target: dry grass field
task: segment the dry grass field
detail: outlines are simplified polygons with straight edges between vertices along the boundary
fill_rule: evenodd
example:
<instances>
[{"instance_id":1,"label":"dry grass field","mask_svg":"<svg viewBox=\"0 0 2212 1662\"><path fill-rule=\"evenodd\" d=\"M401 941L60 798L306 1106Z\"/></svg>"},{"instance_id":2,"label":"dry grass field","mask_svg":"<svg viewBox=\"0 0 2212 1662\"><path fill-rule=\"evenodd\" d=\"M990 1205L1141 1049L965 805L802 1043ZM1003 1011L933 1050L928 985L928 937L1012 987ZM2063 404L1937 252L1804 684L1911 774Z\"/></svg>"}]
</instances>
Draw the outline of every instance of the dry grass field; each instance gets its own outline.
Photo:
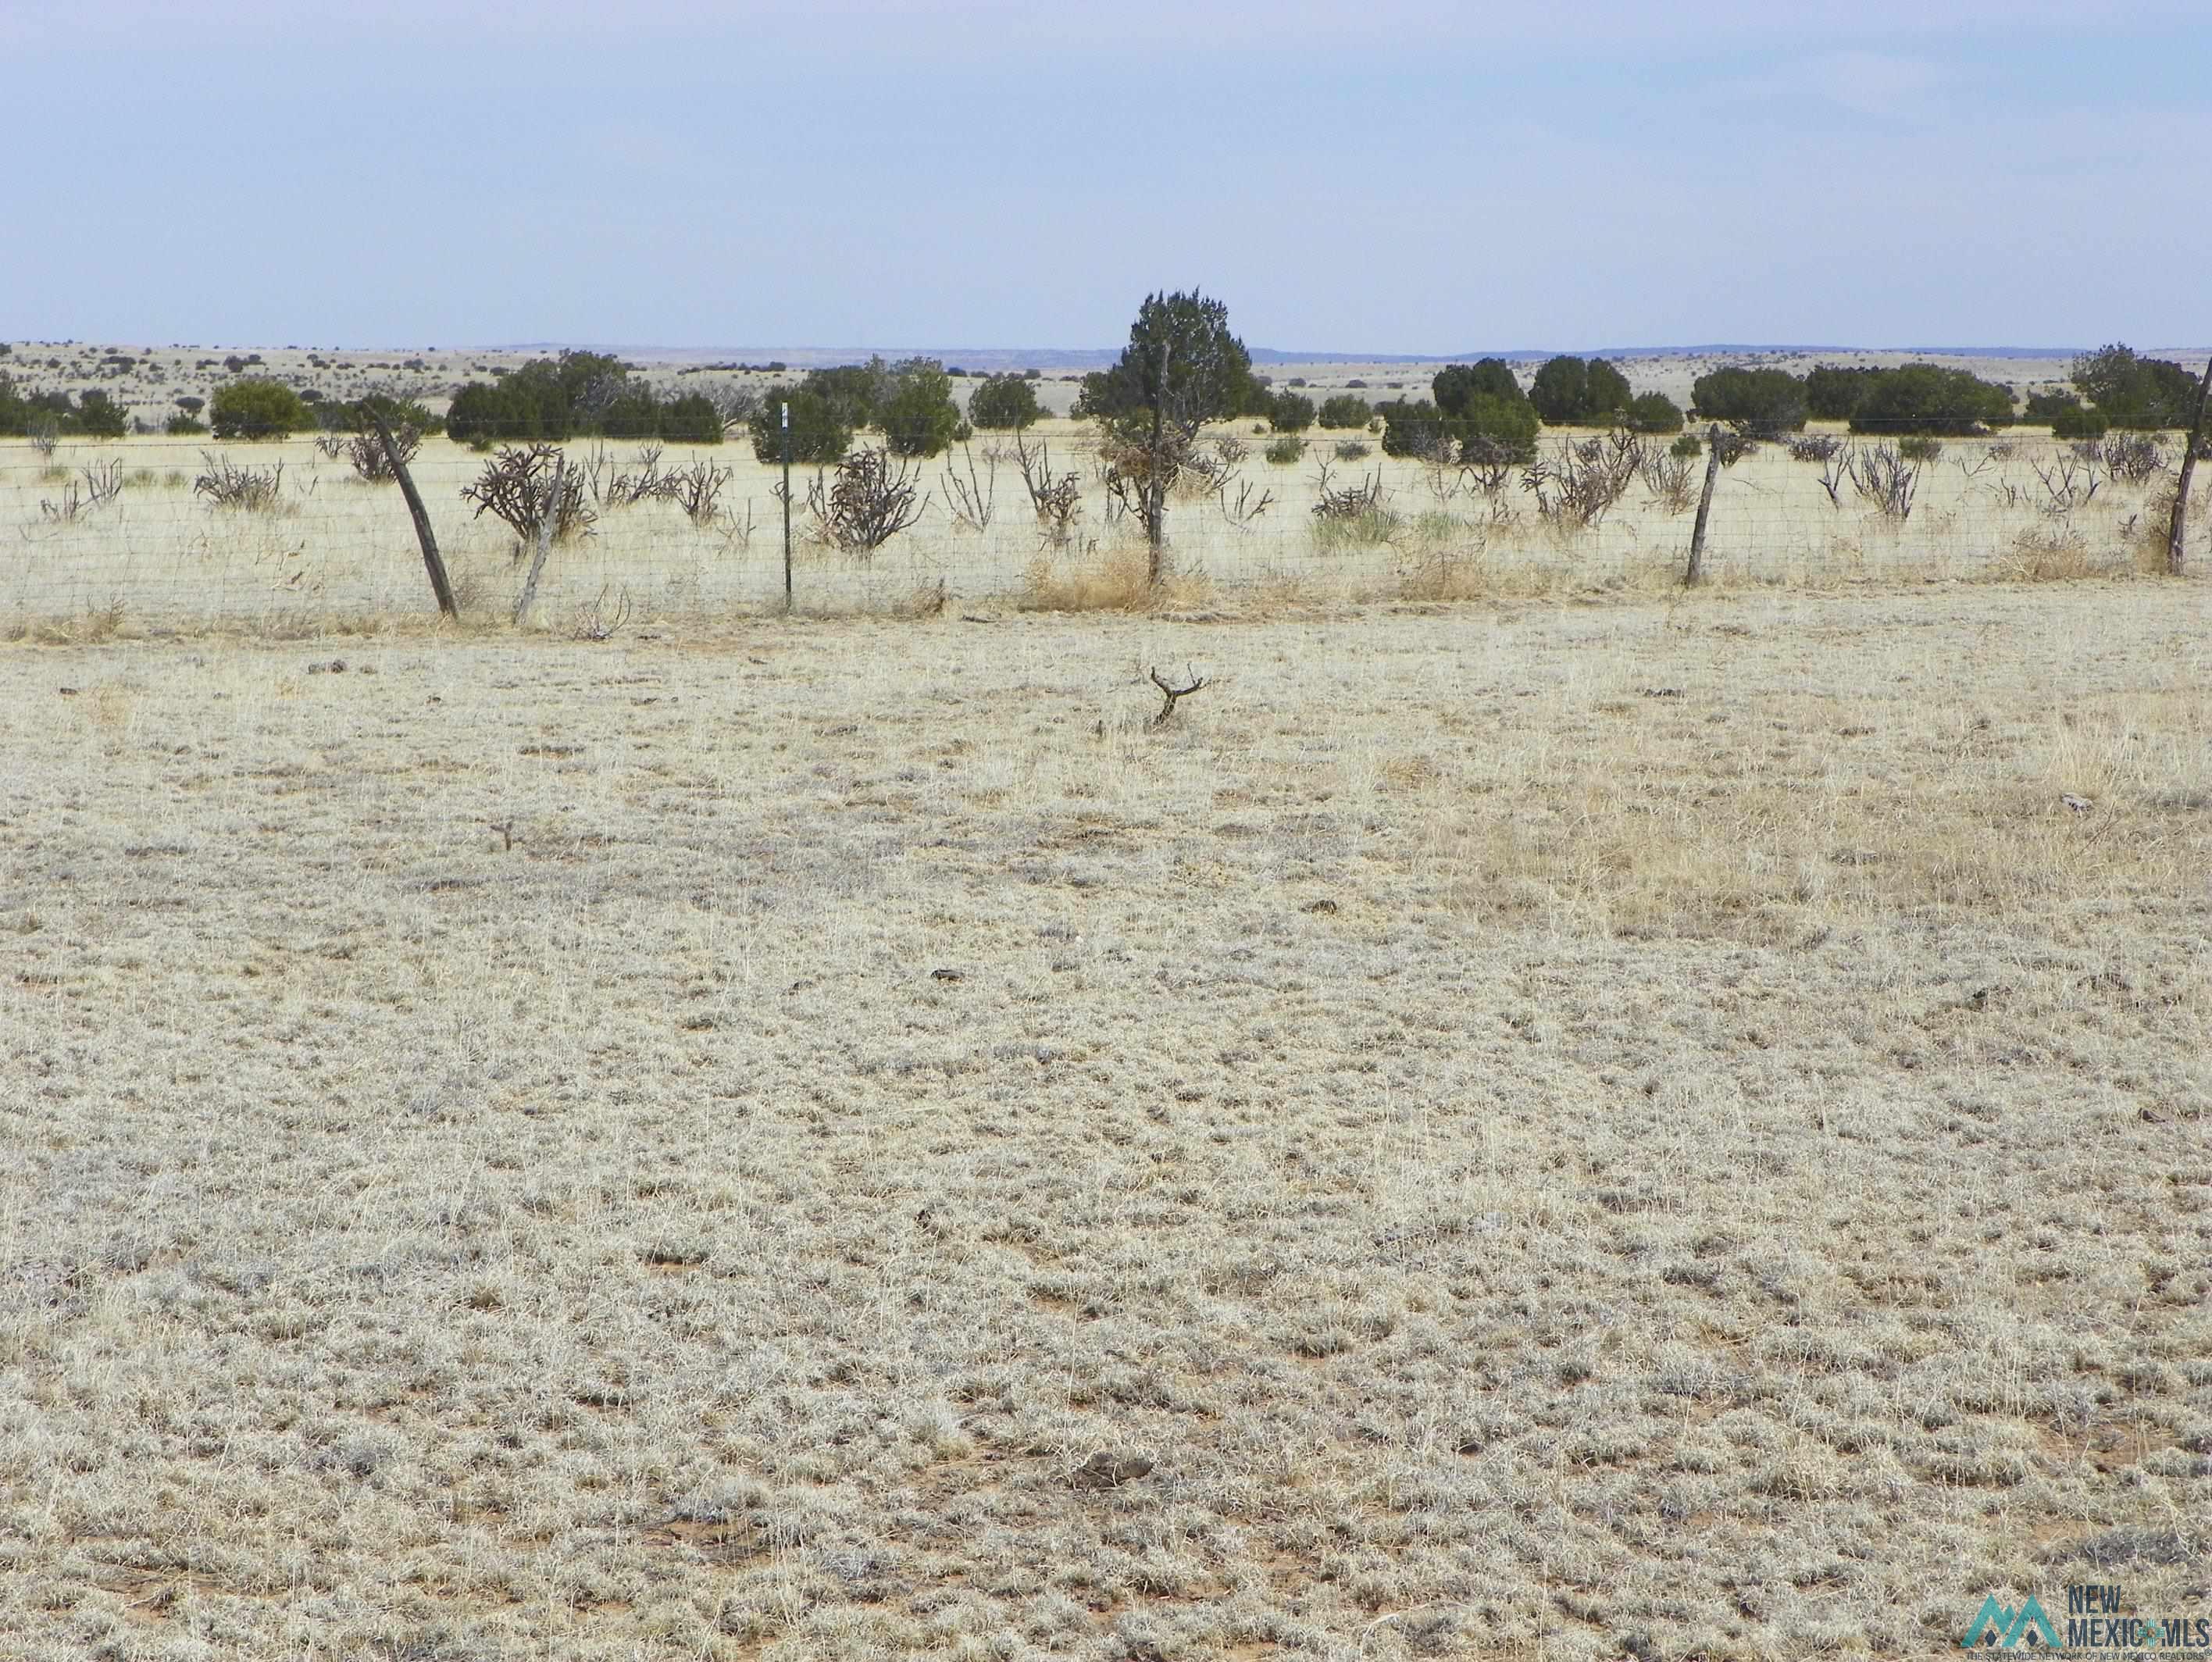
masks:
<instances>
[{"instance_id":1,"label":"dry grass field","mask_svg":"<svg viewBox=\"0 0 2212 1662\"><path fill-rule=\"evenodd\" d=\"M396 484L368 484L307 439L260 444L143 437L108 442L66 440L45 458L26 440L0 440L1 637L236 626L307 634L419 616L431 605L410 520ZM1556 512L1519 476L1486 494L1468 473L1382 456L1368 434L1309 434L1295 460L1271 465L1263 437L1234 423L1214 429L1202 446L1220 488L1193 477L1170 503L1169 529L1183 605L1316 604L1506 597L1606 587L1661 593L1681 576L1705 465L1652 443L1649 465L1592 524ZM1719 476L1705 572L1723 585L1891 585L1933 580L2065 579L2162 571L2179 444L2154 442L2150 471L2131 477L2042 433L1951 441L1916 471L1906 513L1885 513L1842 472L1771 445ZM843 553L815 535L802 501L796 520L793 590L800 610L885 616L939 607L1143 605L1146 549L1129 517L1115 515L1090 425L1054 419L1031 434L1054 478L1073 478L1079 504L1056 545L1039 529L1011 438L990 436L914 470L921 518L872 554ZM532 627L565 634L617 614L639 621L711 619L782 609L784 584L779 474L743 443L659 449L661 470L703 466L723 476L712 510L695 519L669 500L620 505L613 482L647 466L636 445L584 440L568 446L598 518L589 534L557 546L545 571ZM489 458L434 437L413 467L469 617L507 617L528 568L512 531L462 500ZM272 481L264 511L216 506L194 482L224 466L257 470ZM2188 548L2192 565L2212 567L2212 475L2199 473ZM1322 491L1375 490L1374 511L1326 522L1316 515ZM990 503L988 525L954 514L959 485ZM1592 434L1548 434L1540 455L1555 468L1565 446ZM1340 459L1340 443L1370 452Z\"/></svg>"},{"instance_id":2,"label":"dry grass field","mask_svg":"<svg viewBox=\"0 0 2212 1662\"><path fill-rule=\"evenodd\" d=\"M1473 607L1282 603L1243 622L1020 614L635 627L611 642L409 628L306 640L210 634L0 649L0 1651L31 1659L1012 1658L1780 1658L1950 1654L1982 1598L2112 1582L2143 1613L2212 1615L2212 597L2200 581L1573 595ZM1161 726L1146 669L1211 677Z\"/></svg>"}]
</instances>

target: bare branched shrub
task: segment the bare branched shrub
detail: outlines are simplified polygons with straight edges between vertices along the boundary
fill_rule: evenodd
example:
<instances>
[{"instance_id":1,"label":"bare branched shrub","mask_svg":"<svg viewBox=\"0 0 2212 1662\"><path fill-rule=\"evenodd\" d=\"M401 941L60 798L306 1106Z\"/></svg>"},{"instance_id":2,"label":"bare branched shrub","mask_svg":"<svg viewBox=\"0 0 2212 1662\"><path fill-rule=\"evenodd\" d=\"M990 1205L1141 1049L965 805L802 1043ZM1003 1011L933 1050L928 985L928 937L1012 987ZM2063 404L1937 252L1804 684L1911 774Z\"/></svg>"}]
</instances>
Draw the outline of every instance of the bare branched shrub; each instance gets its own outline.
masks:
<instances>
[{"instance_id":1,"label":"bare branched shrub","mask_svg":"<svg viewBox=\"0 0 2212 1662\"><path fill-rule=\"evenodd\" d=\"M1459 465L1445 446L1420 458L1424 485L1440 511L1448 510L1457 497L1468 488L1471 470Z\"/></svg>"},{"instance_id":2,"label":"bare branched shrub","mask_svg":"<svg viewBox=\"0 0 2212 1662\"><path fill-rule=\"evenodd\" d=\"M1359 485L1338 488L1332 484L1332 468L1326 462L1320 466L1316 477L1316 501L1311 512L1318 519L1352 519L1373 512L1385 503L1381 470L1363 475Z\"/></svg>"},{"instance_id":3,"label":"bare branched shrub","mask_svg":"<svg viewBox=\"0 0 2212 1662\"><path fill-rule=\"evenodd\" d=\"M849 554L866 555L919 519L929 500L916 492L921 461L893 457L887 446L855 450L836 465L834 483L819 474L808 489L807 506L814 520L813 538Z\"/></svg>"},{"instance_id":4,"label":"bare branched shrub","mask_svg":"<svg viewBox=\"0 0 2212 1662\"><path fill-rule=\"evenodd\" d=\"M89 505L84 497L79 482L72 479L58 499L41 499L40 502L40 513L46 519L62 524L74 523Z\"/></svg>"},{"instance_id":5,"label":"bare branched shrub","mask_svg":"<svg viewBox=\"0 0 2212 1662\"><path fill-rule=\"evenodd\" d=\"M1339 488L1333 485L1329 464L1322 463L1316 476L1316 500L1312 511L1316 522L1314 531L1316 545L1325 552L1352 546L1373 546L1389 542L1401 529L1402 519L1388 506L1381 470L1363 475L1360 483Z\"/></svg>"},{"instance_id":6,"label":"bare branched shrub","mask_svg":"<svg viewBox=\"0 0 2212 1662\"><path fill-rule=\"evenodd\" d=\"M81 469L88 505L93 506L105 506L118 500L124 488L123 464L118 458L87 465Z\"/></svg>"},{"instance_id":7,"label":"bare branched shrub","mask_svg":"<svg viewBox=\"0 0 2212 1662\"><path fill-rule=\"evenodd\" d=\"M2146 433L2129 433L2112 436L2103 441L2102 461L2110 477L2125 483L2140 484L2165 469L2166 461L2162 447L2156 438Z\"/></svg>"},{"instance_id":8,"label":"bare branched shrub","mask_svg":"<svg viewBox=\"0 0 2212 1662\"><path fill-rule=\"evenodd\" d=\"M1838 446L1820 461L1820 482L1833 508L1840 511L1840 492L1842 485L1850 477L1856 451L1852 445L1842 445Z\"/></svg>"},{"instance_id":9,"label":"bare branched shrub","mask_svg":"<svg viewBox=\"0 0 2212 1662\"><path fill-rule=\"evenodd\" d=\"M280 506L283 464L280 460L266 467L241 466L232 463L227 456L202 452L204 471L194 480L194 494L207 498L214 506L243 512L270 513Z\"/></svg>"},{"instance_id":10,"label":"bare branched shrub","mask_svg":"<svg viewBox=\"0 0 2212 1662\"><path fill-rule=\"evenodd\" d=\"M343 446L356 475L366 483L390 482L397 478L392 453L388 453L380 436L374 430L352 436ZM392 429L392 446L399 464L411 463L419 449L422 439L421 430L409 423Z\"/></svg>"},{"instance_id":11,"label":"bare branched shrub","mask_svg":"<svg viewBox=\"0 0 2212 1662\"><path fill-rule=\"evenodd\" d=\"M1638 476L1651 500L1670 514L1682 513L1692 505L1698 494L1691 458L1674 455L1666 449L1655 446L1647 447L1638 467Z\"/></svg>"},{"instance_id":12,"label":"bare branched shrub","mask_svg":"<svg viewBox=\"0 0 2212 1662\"><path fill-rule=\"evenodd\" d=\"M509 525L523 547L534 543L550 515L553 541L564 542L591 534L598 515L585 501L585 493L577 481L566 476L564 454L558 446L538 442L527 447L502 446L473 483L462 488L462 499L476 504L475 517L488 510Z\"/></svg>"},{"instance_id":13,"label":"bare branched shrub","mask_svg":"<svg viewBox=\"0 0 2212 1662\"><path fill-rule=\"evenodd\" d=\"M1264 514L1275 500L1270 488L1256 488L1241 477L1241 467L1250 453L1249 446L1232 434L1216 439L1211 453L1193 452L1176 483L1179 493L1193 496L1212 496L1230 524L1243 525Z\"/></svg>"},{"instance_id":14,"label":"bare branched shrub","mask_svg":"<svg viewBox=\"0 0 2212 1662\"><path fill-rule=\"evenodd\" d=\"M632 602L626 588L620 591L613 605L609 605L608 589L605 586L592 601L579 605L572 614L570 627L571 638L581 641L604 642L613 638L631 620Z\"/></svg>"},{"instance_id":15,"label":"bare branched shrub","mask_svg":"<svg viewBox=\"0 0 2212 1662\"><path fill-rule=\"evenodd\" d=\"M726 509L721 511L710 528L720 541L726 554L738 555L749 552L757 525L751 499L747 498L743 518Z\"/></svg>"},{"instance_id":16,"label":"bare branched shrub","mask_svg":"<svg viewBox=\"0 0 2212 1662\"><path fill-rule=\"evenodd\" d=\"M607 461L603 447L586 465L586 476L596 500L607 507L628 507L670 494L670 476L661 474L659 465L665 447L656 442L641 445L632 462L632 470L617 468ZM607 473L604 485L599 482L602 469Z\"/></svg>"},{"instance_id":17,"label":"bare branched shrub","mask_svg":"<svg viewBox=\"0 0 2212 1662\"><path fill-rule=\"evenodd\" d=\"M325 431L318 434L313 441L314 448L325 460L336 460L344 454L347 447L346 435L335 432Z\"/></svg>"},{"instance_id":18,"label":"bare branched shrub","mask_svg":"<svg viewBox=\"0 0 2212 1662\"><path fill-rule=\"evenodd\" d=\"M942 478L947 509L956 526L979 533L988 529L994 513L995 483L1000 452L996 446L985 447L985 470L979 475L971 446L961 445L961 458L965 472L949 458Z\"/></svg>"},{"instance_id":19,"label":"bare branched shrub","mask_svg":"<svg viewBox=\"0 0 2212 1662\"><path fill-rule=\"evenodd\" d=\"M59 428L58 420L50 414L33 418L27 429L27 438L43 461L50 463L58 442Z\"/></svg>"},{"instance_id":20,"label":"bare branched shrub","mask_svg":"<svg viewBox=\"0 0 2212 1662\"><path fill-rule=\"evenodd\" d=\"M1073 472L1055 476L1052 469L1048 444L1041 440L1033 451L1020 434L1017 434L1017 455L1025 488L1030 497L1046 545L1063 549L1073 537L1074 521L1081 509L1079 476Z\"/></svg>"},{"instance_id":21,"label":"bare branched shrub","mask_svg":"<svg viewBox=\"0 0 2212 1662\"><path fill-rule=\"evenodd\" d=\"M2092 501L2104 482L2100 467L2101 454L2094 444L2078 445L2058 453L2050 465L2031 462L2031 467L2045 490L2045 500L2037 506L2046 514L2063 515Z\"/></svg>"},{"instance_id":22,"label":"bare branched shrub","mask_svg":"<svg viewBox=\"0 0 2212 1662\"><path fill-rule=\"evenodd\" d=\"M1902 453L1899 446L1886 443L1853 451L1847 472L1858 494L1884 516L1901 521L1910 517L1923 464Z\"/></svg>"},{"instance_id":23,"label":"bare branched shrub","mask_svg":"<svg viewBox=\"0 0 2212 1662\"><path fill-rule=\"evenodd\" d=\"M1638 475L1644 447L1634 434L1619 434L1585 440L1562 441L1549 462L1540 458L1524 471L1522 481L1535 497L1539 513L1544 519L1587 527L1597 525Z\"/></svg>"},{"instance_id":24,"label":"bare branched shrub","mask_svg":"<svg viewBox=\"0 0 2212 1662\"><path fill-rule=\"evenodd\" d=\"M1233 525L1244 525L1263 515L1275 501L1272 491L1263 488L1256 490L1251 482L1235 479L1224 482L1217 494L1217 499L1225 519Z\"/></svg>"},{"instance_id":25,"label":"bare branched shrub","mask_svg":"<svg viewBox=\"0 0 2212 1662\"><path fill-rule=\"evenodd\" d=\"M689 465L662 476L656 494L679 506L695 525L704 527L714 521L720 494L733 476L733 470L700 458Z\"/></svg>"},{"instance_id":26,"label":"bare branched shrub","mask_svg":"<svg viewBox=\"0 0 2212 1662\"><path fill-rule=\"evenodd\" d=\"M1842 440L1831 434L1801 434L1793 436L1787 442L1788 453L1792 460L1808 463L1827 463L1844 447Z\"/></svg>"}]
</instances>

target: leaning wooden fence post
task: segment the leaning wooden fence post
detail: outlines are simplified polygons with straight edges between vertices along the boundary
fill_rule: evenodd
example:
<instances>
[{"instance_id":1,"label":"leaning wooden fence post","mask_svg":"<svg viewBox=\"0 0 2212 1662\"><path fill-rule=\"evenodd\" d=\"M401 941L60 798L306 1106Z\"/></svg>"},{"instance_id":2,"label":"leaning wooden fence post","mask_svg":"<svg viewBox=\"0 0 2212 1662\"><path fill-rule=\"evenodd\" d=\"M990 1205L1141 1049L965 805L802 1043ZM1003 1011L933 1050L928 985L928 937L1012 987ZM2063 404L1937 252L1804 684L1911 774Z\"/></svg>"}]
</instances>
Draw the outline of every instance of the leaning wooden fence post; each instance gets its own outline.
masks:
<instances>
[{"instance_id":1,"label":"leaning wooden fence post","mask_svg":"<svg viewBox=\"0 0 2212 1662\"><path fill-rule=\"evenodd\" d=\"M2212 397L2212 359L2209 359L2201 381L2194 416L2185 441L2184 455L2179 470L2176 495L2170 522L2167 550L2167 571L2172 576L2184 575L2185 565L2185 540L2188 498L2198 451L2205 443L2208 397Z\"/></svg>"},{"instance_id":2,"label":"leaning wooden fence post","mask_svg":"<svg viewBox=\"0 0 2212 1662\"><path fill-rule=\"evenodd\" d=\"M427 511L384 417L372 408L368 413L398 482L413 519L430 583L440 610L446 616L459 621L458 607L437 545Z\"/></svg>"},{"instance_id":3,"label":"leaning wooden fence post","mask_svg":"<svg viewBox=\"0 0 2212 1662\"><path fill-rule=\"evenodd\" d=\"M521 625L532 602L541 574L548 558L563 504L565 483L565 454L556 458L556 468L546 503L541 512L536 535L533 558L524 585L515 602L512 622L516 628Z\"/></svg>"},{"instance_id":4,"label":"leaning wooden fence post","mask_svg":"<svg viewBox=\"0 0 2212 1662\"><path fill-rule=\"evenodd\" d=\"M1702 575L1702 560L1711 506L1722 461L1720 432L1717 424L1710 427L1707 440L1708 463L1696 515L1687 565L1683 580L1686 586L1700 582Z\"/></svg>"}]
</instances>

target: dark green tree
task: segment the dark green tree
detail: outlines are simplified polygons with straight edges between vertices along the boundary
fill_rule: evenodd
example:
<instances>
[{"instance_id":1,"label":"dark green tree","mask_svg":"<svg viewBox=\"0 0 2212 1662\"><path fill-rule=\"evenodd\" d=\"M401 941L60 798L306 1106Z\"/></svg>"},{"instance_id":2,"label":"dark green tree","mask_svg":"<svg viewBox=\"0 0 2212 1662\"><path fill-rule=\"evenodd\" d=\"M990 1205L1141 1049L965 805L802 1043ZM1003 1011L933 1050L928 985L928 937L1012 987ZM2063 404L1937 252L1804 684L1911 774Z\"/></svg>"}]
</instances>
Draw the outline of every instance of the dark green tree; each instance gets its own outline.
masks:
<instances>
[{"instance_id":1,"label":"dark green tree","mask_svg":"<svg viewBox=\"0 0 2212 1662\"><path fill-rule=\"evenodd\" d=\"M1450 365L1432 378L1432 392L1438 408L1449 412L1461 407L1470 397L1480 395L1510 400L1526 397L1510 367L1499 359L1489 356L1471 366Z\"/></svg>"},{"instance_id":2,"label":"dark green tree","mask_svg":"<svg viewBox=\"0 0 2212 1662\"><path fill-rule=\"evenodd\" d=\"M420 434L434 434L443 430L444 420L416 398L388 393L372 393L337 409L337 425L347 431L365 431L379 416L395 433L404 428L411 428Z\"/></svg>"},{"instance_id":3,"label":"dark green tree","mask_svg":"<svg viewBox=\"0 0 2212 1662\"><path fill-rule=\"evenodd\" d=\"M1120 486L1140 513L1152 552L1150 573L1156 583L1163 574L1165 503L1204 423L1249 409L1255 394L1249 353L1229 328L1225 304L1194 292L1149 295L1141 305L1122 354L1112 369L1085 378L1079 412L1100 422L1114 451Z\"/></svg>"},{"instance_id":4,"label":"dark green tree","mask_svg":"<svg viewBox=\"0 0 2212 1662\"><path fill-rule=\"evenodd\" d=\"M1771 440L1784 431L1802 431L1808 414L1804 382L1783 370L1730 366L1698 377L1692 388L1693 409L1698 419L1733 423L1753 439Z\"/></svg>"},{"instance_id":5,"label":"dark green tree","mask_svg":"<svg viewBox=\"0 0 2212 1662\"><path fill-rule=\"evenodd\" d=\"M1268 401L1266 414L1271 428L1275 433L1286 434L1304 433L1314 425L1316 414L1314 400L1302 394L1287 391L1275 395Z\"/></svg>"},{"instance_id":6,"label":"dark green tree","mask_svg":"<svg viewBox=\"0 0 2212 1662\"><path fill-rule=\"evenodd\" d=\"M1041 420L1042 413L1029 377L1010 373L989 375L969 395L967 416L976 429L1018 432Z\"/></svg>"},{"instance_id":7,"label":"dark green tree","mask_svg":"<svg viewBox=\"0 0 2212 1662\"><path fill-rule=\"evenodd\" d=\"M2150 430L2186 427L2194 416L2197 379L2179 365L2168 361L2142 358L2124 344L2114 343L2078 356L2073 361L2071 379L2080 392L2113 428Z\"/></svg>"},{"instance_id":8,"label":"dark green tree","mask_svg":"<svg viewBox=\"0 0 2212 1662\"><path fill-rule=\"evenodd\" d=\"M471 382L454 394L446 416L446 432L452 440L482 450L495 443L538 438L535 405L511 396L503 384Z\"/></svg>"},{"instance_id":9,"label":"dark green tree","mask_svg":"<svg viewBox=\"0 0 2212 1662\"><path fill-rule=\"evenodd\" d=\"M836 422L851 430L879 424L881 408L895 391L895 378L890 366L878 355L862 365L842 365L812 371L804 379L801 388L824 401Z\"/></svg>"},{"instance_id":10,"label":"dark green tree","mask_svg":"<svg viewBox=\"0 0 2212 1662\"><path fill-rule=\"evenodd\" d=\"M1502 462L1522 463L1534 458L1540 418L1507 364L1491 357L1471 366L1450 366L1432 378L1432 389L1443 429L1441 436L1456 443L1461 458L1472 464L1489 465ZM1423 453L1401 450L1395 454Z\"/></svg>"},{"instance_id":11,"label":"dark green tree","mask_svg":"<svg viewBox=\"0 0 2212 1662\"><path fill-rule=\"evenodd\" d=\"M1615 366L1602 359L1586 361L1577 357L1560 355L1547 361L1538 370L1526 395L1543 422L1556 425L1611 424L1617 420L1632 398L1628 382Z\"/></svg>"},{"instance_id":12,"label":"dark green tree","mask_svg":"<svg viewBox=\"0 0 2212 1662\"><path fill-rule=\"evenodd\" d=\"M2051 391L2030 395L2027 400L2021 418L2022 422L2034 425L2051 425L2066 413L2080 411L2083 407L2079 393L2065 391Z\"/></svg>"},{"instance_id":13,"label":"dark green tree","mask_svg":"<svg viewBox=\"0 0 2212 1662\"><path fill-rule=\"evenodd\" d=\"M725 426L722 411L714 400L705 393L691 392L660 403L658 411L659 438L673 442L696 445L719 445L724 441Z\"/></svg>"},{"instance_id":14,"label":"dark green tree","mask_svg":"<svg viewBox=\"0 0 2212 1662\"><path fill-rule=\"evenodd\" d=\"M1871 367L1819 365L1810 371L1805 379L1805 391L1808 414L1814 420L1849 421L1874 378L1881 372Z\"/></svg>"},{"instance_id":15,"label":"dark green tree","mask_svg":"<svg viewBox=\"0 0 2212 1662\"><path fill-rule=\"evenodd\" d=\"M1368 401L1356 394L1348 392L1334 396L1323 401L1318 411L1319 425L1324 428L1335 430L1364 428L1374 416L1374 409Z\"/></svg>"},{"instance_id":16,"label":"dark green tree","mask_svg":"<svg viewBox=\"0 0 2212 1662\"><path fill-rule=\"evenodd\" d=\"M1876 372L1866 383L1850 421L1852 432L1883 435L1971 435L2014 421L2013 397L2006 387L1978 379L1969 373L1927 363L1916 363Z\"/></svg>"},{"instance_id":17,"label":"dark green tree","mask_svg":"<svg viewBox=\"0 0 2212 1662\"><path fill-rule=\"evenodd\" d=\"M804 388L771 387L765 392L748 426L757 460L772 464L780 461L784 454L781 411L787 403L790 415L790 457L793 463L827 467L842 460L851 446L854 428L840 420L837 409L820 394Z\"/></svg>"},{"instance_id":18,"label":"dark green tree","mask_svg":"<svg viewBox=\"0 0 2212 1662\"><path fill-rule=\"evenodd\" d=\"M1630 431L1641 434L1662 434L1679 433L1684 428L1685 418L1682 410L1663 394L1654 391L1632 397L1627 403L1624 414L1624 423Z\"/></svg>"},{"instance_id":19,"label":"dark green tree","mask_svg":"<svg viewBox=\"0 0 2212 1662\"><path fill-rule=\"evenodd\" d=\"M105 439L120 438L130 431L130 420L127 409L115 403L106 391L93 388L81 395L77 414L77 429L87 436Z\"/></svg>"},{"instance_id":20,"label":"dark green tree","mask_svg":"<svg viewBox=\"0 0 2212 1662\"><path fill-rule=\"evenodd\" d=\"M963 419L953 397L951 379L939 361L916 357L892 365L892 389L878 410L878 424L883 429L888 448L896 456L928 457L939 454L954 441Z\"/></svg>"},{"instance_id":21,"label":"dark green tree","mask_svg":"<svg viewBox=\"0 0 2212 1662\"><path fill-rule=\"evenodd\" d=\"M307 406L293 389L278 380L250 377L228 383L215 391L209 409L213 434L219 439L282 439L314 424Z\"/></svg>"},{"instance_id":22,"label":"dark green tree","mask_svg":"<svg viewBox=\"0 0 2212 1662\"><path fill-rule=\"evenodd\" d=\"M1398 399L1382 402L1374 408L1385 422L1382 442L1386 456L1432 459L1447 455L1453 440L1449 420L1431 400L1411 401Z\"/></svg>"}]
</instances>

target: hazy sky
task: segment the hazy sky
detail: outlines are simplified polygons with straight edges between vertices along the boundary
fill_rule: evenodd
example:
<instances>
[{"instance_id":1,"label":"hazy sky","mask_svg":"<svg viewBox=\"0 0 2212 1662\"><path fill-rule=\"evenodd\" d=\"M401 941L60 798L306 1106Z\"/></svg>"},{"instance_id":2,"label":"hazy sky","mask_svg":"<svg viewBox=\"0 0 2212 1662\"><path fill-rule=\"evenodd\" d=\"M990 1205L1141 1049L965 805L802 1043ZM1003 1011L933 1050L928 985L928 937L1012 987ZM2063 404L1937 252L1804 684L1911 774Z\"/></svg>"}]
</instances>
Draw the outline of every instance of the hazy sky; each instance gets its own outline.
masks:
<instances>
[{"instance_id":1,"label":"hazy sky","mask_svg":"<svg viewBox=\"0 0 2212 1662\"><path fill-rule=\"evenodd\" d=\"M11 99L0 337L198 343L456 346L547 340L639 345L1111 346L1148 289L1200 286L1252 346L1412 353L1723 342L1877 345L2177 345L2212 340L2212 4L1887 0L1806 7L1757 0L1495 7L1367 0L1358 3L836 0L799 12L673 0L304 3L298 0L0 0L0 56Z\"/></svg>"}]
</instances>

